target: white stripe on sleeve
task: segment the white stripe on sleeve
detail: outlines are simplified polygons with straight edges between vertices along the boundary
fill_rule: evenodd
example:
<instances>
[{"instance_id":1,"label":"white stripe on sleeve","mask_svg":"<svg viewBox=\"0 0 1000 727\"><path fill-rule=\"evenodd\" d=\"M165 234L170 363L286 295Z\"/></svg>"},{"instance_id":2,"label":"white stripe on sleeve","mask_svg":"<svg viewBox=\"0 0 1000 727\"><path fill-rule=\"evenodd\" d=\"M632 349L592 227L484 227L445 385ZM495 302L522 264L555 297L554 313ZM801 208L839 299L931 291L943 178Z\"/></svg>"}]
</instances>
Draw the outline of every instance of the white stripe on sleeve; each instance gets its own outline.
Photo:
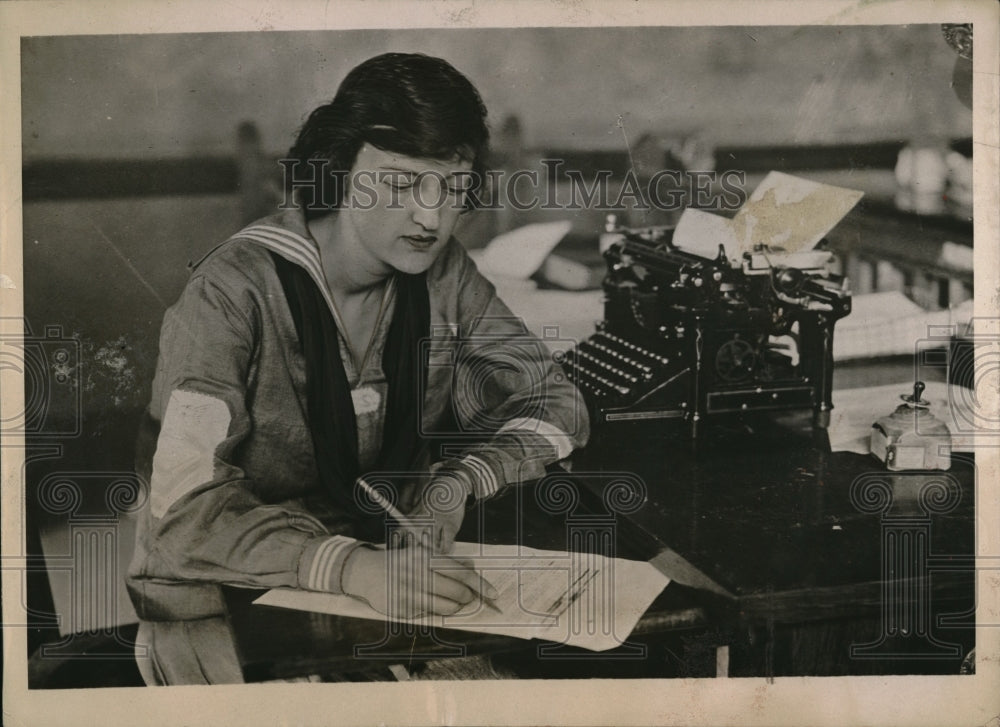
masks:
<instances>
[{"instance_id":1,"label":"white stripe on sleeve","mask_svg":"<svg viewBox=\"0 0 1000 727\"><path fill-rule=\"evenodd\" d=\"M520 431L526 431L534 433L542 437L557 450L557 459L563 459L571 454L573 450L573 442L567 434L551 424L542 420L531 418L517 418L507 422L500 428L499 432Z\"/></svg>"},{"instance_id":2,"label":"white stripe on sleeve","mask_svg":"<svg viewBox=\"0 0 1000 727\"><path fill-rule=\"evenodd\" d=\"M212 480L214 476L215 451L227 436L230 422L230 414L225 403L220 399L203 394L178 389L173 391L168 402L161 427L153 460L150 486L151 494L151 511L154 517L161 519L171 505L196 488Z\"/></svg>"}]
</instances>

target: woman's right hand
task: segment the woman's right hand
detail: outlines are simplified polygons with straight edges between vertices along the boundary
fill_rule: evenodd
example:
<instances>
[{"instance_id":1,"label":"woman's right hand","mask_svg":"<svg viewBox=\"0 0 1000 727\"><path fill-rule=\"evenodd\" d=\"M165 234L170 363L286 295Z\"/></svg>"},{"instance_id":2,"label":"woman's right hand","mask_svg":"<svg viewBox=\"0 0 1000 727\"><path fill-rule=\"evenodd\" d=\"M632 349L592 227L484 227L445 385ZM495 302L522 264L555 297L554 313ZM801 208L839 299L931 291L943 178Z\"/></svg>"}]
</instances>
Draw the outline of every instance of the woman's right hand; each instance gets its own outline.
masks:
<instances>
[{"instance_id":1,"label":"woman's right hand","mask_svg":"<svg viewBox=\"0 0 1000 727\"><path fill-rule=\"evenodd\" d=\"M467 604L484 597L492 600L498 596L495 590L468 562L442 555L432 555L431 551L421 545L401 548L387 549L356 548L349 556L344 565L342 584L345 593L365 601L379 612L397 618L411 618L427 614L452 615Z\"/></svg>"}]
</instances>

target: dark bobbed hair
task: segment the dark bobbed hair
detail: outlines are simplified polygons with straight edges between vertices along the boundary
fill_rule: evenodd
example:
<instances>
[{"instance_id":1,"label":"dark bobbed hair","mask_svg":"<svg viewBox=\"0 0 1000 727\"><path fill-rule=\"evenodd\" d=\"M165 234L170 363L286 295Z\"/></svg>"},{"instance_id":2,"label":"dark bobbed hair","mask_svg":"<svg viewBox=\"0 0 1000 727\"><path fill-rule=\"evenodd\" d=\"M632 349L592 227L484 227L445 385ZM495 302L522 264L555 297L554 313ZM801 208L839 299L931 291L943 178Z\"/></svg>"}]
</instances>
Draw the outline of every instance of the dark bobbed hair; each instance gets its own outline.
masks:
<instances>
[{"instance_id":1,"label":"dark bobbed hair","mask_svg":"<svg viewBox=\"0 0 1000 727\"><path fill-rule=\"evenodd\" d=\"M344 183L362 145L366 142L384 151L412 157L445 160L456 158L472 163L472 177L465 207L475 206L485 175L489 144L486 109L478 92L469 80L444 60L420 54L388 53L364 61L347 74L332 101L317 108L309 115L289 153L290 159L304 169L285 178L290 192L294 192L295 178L310 177L313 172L303 166L310 160L322 160L322 175L318 169L313 204L305 204L307 220L321 216L341 206L346 189Z\"/></svg>"}]
</instances>

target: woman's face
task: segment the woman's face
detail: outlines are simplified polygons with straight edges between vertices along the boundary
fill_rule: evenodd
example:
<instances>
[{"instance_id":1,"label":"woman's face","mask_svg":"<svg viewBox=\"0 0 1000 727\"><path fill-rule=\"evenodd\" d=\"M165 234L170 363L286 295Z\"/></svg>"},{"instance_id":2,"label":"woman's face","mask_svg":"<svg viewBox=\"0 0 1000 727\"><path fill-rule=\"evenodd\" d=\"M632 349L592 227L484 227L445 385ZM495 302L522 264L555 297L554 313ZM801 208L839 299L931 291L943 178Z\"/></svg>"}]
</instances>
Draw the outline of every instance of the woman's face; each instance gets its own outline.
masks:
<instances>
[{"instance_id":1,"label":"woman's face","mask_svg":"<svg viewBox=\"0 0 1000 727\"><path fill-rule=\"evenodd\" d=\"M364 144L358 154L348 181L347 193L339 214L348 254L358 256L357 261L372 275L387 275L394 271L415 274L425 272L441 252L451 235L463 209L471 164L457 159L445 161L407 157Z\"/></svg>"}]
</instances>

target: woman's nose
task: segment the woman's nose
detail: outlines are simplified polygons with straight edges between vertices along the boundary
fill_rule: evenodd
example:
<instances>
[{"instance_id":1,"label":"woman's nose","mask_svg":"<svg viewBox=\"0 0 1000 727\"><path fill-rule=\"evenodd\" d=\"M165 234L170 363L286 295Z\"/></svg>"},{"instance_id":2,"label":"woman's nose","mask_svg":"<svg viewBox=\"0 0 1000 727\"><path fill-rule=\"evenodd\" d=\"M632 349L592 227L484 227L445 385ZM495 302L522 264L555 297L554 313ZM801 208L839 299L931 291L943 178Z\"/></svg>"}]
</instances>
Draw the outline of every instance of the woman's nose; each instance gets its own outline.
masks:
<instances>
[{"instance_id":1,"label":"woman's nose","mask_svg":"<svg viewBox=\"0 0 1000 727\"><path fill-rule=\"evenodd\" d=\"M440 223L440 213L441 207L444 202L441 188L435 185L424 184L419 187L419 193L414 195L413 204L413 219L424 229L429 231L437 229Z\"/></svg>"},{"instance_id":2,"label":"woman's nose","mask_svg":"<svg viewBox=\"0 0 1000 727\"><path fill-rule=\"evenodd\" d=\"M418 203L414 207L413 219L425 230L432 231L438 228L440 221L440 213L438 208Z\"/></svg>"}]
</instances>

